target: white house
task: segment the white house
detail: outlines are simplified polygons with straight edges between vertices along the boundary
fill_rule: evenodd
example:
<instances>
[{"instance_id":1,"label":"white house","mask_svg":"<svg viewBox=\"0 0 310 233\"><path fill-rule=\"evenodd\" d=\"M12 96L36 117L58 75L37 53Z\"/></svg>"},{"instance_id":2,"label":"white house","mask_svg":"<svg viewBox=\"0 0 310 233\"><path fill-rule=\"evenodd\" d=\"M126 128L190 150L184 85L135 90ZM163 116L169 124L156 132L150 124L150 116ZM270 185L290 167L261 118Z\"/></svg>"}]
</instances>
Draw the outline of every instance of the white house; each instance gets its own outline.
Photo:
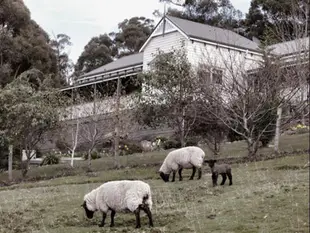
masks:
<instances>
[{"instance_id":1,"label":"white house","mask_svg":"<svg viewBox=\"0 0 310 233\"><path fill-rule=\"evenodd\" d=\"M233 64L234 69L238 72L245 72L248 70L255 69L262 57L262 54L257 43L242 36L232 31L170 16L164 16L155 27L152 33L141 48L139 53L123 57L117 60L96 69L77 78L71 87L67 87L62 91L73 91L77 89L88 89L99 88L104 89L110 83L120 78L127 81L135 77L140 73L149 69L149 65L152 60L159 49L164 52L167 53L173 49L178 49L184 46L187 56L193 67L197 67L201 64L208 64L218 71L226 72L227 64ZM301 51L308 51L309 47L309 37L302 41L305 45L299 48L298 47L287 49L287 44L278 44L269 47L275 51L274 53L287 60L291 59L294 54ZM91 107L91 103L75 106L73 113L70 118L83 117L92 114ZM126 92L127 95L121 97L121 103L124 108L132 107L130 93L136 89L141 88L132 84ZM109 113L113 111L108 97L102 104L102 110L96 113Z\"/></svg>"}]
</instances>

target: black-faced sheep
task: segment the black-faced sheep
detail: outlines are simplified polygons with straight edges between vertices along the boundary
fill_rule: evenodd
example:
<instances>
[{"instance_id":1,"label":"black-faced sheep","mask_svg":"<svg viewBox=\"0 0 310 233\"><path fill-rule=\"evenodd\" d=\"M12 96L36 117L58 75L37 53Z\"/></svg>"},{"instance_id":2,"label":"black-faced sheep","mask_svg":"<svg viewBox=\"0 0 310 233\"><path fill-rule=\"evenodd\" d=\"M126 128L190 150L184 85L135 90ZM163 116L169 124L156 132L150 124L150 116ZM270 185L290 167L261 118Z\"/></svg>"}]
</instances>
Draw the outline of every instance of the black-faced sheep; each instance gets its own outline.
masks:
<instances>
[{"instance_id":1,"label":"black-faced sheep","mask_svg":"<svg viewBox=\"0 0 310 233\"><path fill-rule=\"evenodd\" d=\"M229 181L229 185L232 185L232 177L231 166L227 164L216 164L217 160L205 160L206 163L208 163L210 168L211 168L212 176L213 187L217 185L218 175L221 175L222 177L222 181L220 185L224 185L228 175Z\"/></svg>"},{"instance_id":2,"label":"black-faced sheep","mask_svg":"<svg viewBox=\"0 0 310 233\"><path fill-rule=\"evenodd\" d=\"M136 219L136 228L141 228L140 217L140 210L143 210L147 215L149 219L149 224L151 228L153 226L152 213L151 214L152 202L151 191L150 186L146 183L138 180L134 181L126 180L121 181L111 181L103 184L97 188L93 190L84 196L84 202L82 205L89 219L93 218L94 212L98 210L102 212L102 220L98 227L102 227L105 225L105 221L108 211L111 211L111 222L110 227L114 227L114 218L116 212L127 212L129 211L135 213Z\"/></svg>"},{"instance_id":3,"label":"black-faced sheep","mask_svg":"<svg viewBox=\"0 0 310 233\"><path fill-rule=\"evenodd\" d=\"M159 170L160 176L163 180L163 181L168 182L171 171L173 174L172 182L174 182L176 173L178 170L179 176L179 180L182 181L182 170L184 169L188 169L192 168L193 170L190 180L193 180L194 177L196 172L196 168L198 171L198 179L200 179L202 174L201 170L203 162L205 155L204 151L201 148L193 146L190 146L186 147L174 150L169 153L168 154Z\"/></svg>"}]
</instances>

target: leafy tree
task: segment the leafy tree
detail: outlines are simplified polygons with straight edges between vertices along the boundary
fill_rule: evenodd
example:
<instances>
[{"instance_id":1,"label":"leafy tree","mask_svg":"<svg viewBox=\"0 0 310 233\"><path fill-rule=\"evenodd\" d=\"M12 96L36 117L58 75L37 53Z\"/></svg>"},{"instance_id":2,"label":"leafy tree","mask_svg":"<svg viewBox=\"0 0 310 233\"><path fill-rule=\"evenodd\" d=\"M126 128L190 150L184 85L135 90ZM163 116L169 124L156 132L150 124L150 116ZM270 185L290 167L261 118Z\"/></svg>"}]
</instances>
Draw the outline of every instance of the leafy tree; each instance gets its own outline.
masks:
<instances>
[{"instance_id":1,"label":"leafy tree","mask_svg":"<svg viewBox=\"0 0 310 233\"><path fill-rule=\"evenodd\" d=\"M51 89L47 81L50 77L45 78L43 82L37 77L38 70L33 69L23 73L13 81L4 87L4 88L0 93L0 112L1 116L0 121L0 129L3 133L4 137L8 139L10 144L12 144L26 150L27 159L23 167L22 173L25 177L28 171L29 163L32 157L31 150L34 150L40 143L44 142L44 134L57 126L59 119L59 111L56 110L63 104L60 92L53 89Z\"/></svg>"},{"instance_id":2,"label":"leafy tree","mask_svg":"<svg viewBox=\"0 0 310 233\"><path fill-rule=\"evenodd\" d=\"M119 51L118 55L119 57L130 54L138 52L139 50L153 30L154 24L153 26L154 21L150 19L143 17L135 17L123 20L118 26L119 32L113 32L108 35L114 38L114 42Z\"/></svg>"},{"instance_id":3,"label":"leafy tree","mask_svg":"<svg viewBox=\"0 0 310 233\"><path fill-rule=\"evenodd\" d=\"M113 59L132 54L138 52L140 48L146 40L151 33L153 28L153 20L142 17L135 17L122 21L118 26L119 32L113 32L95 37L92 38L84 48L84 50L80 56L75 66L75 76L79 76L97 68L113 61Z\"/></svg>"},{"instance_id":4,"label":"leafy tree","mask_svg":"<svg viewBox=\"0 0 310 233\"><path fill-rule=\"evenodd\" d=\"M252 0L248 14L246 16L245 25L247 28L247 33L249 37L254 36L262 40L266 40L267 44L278 42L295 39L296 37L296 28L302 28L303 34L305 36L309 35L309 28L308 24L309 18L309 0ZM281 29L282 33L279 33L279 29ZM281 37L278 35L281 34ZM285 38L284 40L283 35Z\"/></svg>"},{"instance_id":5,"label":"leafy tree","mask_svg":"<svg viewBox=\"0 0 310 233\"><path fill-rule=\"evenodd\" d=\"M116 49L111 38L106 34L95 37L93 37L84 48L84 50L78 59L75 69L76 75L78 76L91 71L112 61L113 61L113 58L117 53Z\"/></svg>"},{"instance_id":6,"label":"leafy tree","mask_svg":"<svg viewBox=\"0 0 310 233\"><path fill-rule=\"evenodd\" d=\"M218 0L220 1L212 0L186 0L184 5L184 9L180 10L169 8L167 14L173 16L193 21L219 27L232 29L240 27L241 17L242 19L242 14L240 10L235 9L229 0ZM167 1L165 0L159 0L162 1Z\"/></svg>"},{"instance_id":7,"label":"leafy tree","mask_svg":"<svg viewBox=\"0 0 310 233\"><path fill-rule=\"evenodd\" d=\"M191 128L190 135L201 137L206 143L208 147L213 153L215 155L219 154L221 148L221 144L227 135L228 131L228 127L226 126L218 119L212 114L210 114L210 111L214 112L218 111L217 106L210 103L201 103L201 101L196 101L195 104L197 113L195 117L196 118Z\"/></svg>"},{"instance_id":8,"label":"leafy tree","mask_svg":"<svg viewBox=\"0 0 310 233\"><path fill-rule=\"evenodd\" d=\"M186 138L195 119L196 112L193 103L193 98L195 86L195 81L190 63L187 58L184 48L178 50L174 50L169 53L158 52L152 63L152 67L150 71L142 75L141 78L144 85L141 95L141 100L138 112L140 115L139 119L142 119L142 123L146 124L152 127L160 127L164 125L167 125L175 129L179 140L182 146L185 146Z\"/></svg>"},{"instance_id":9,"label":"leafy tree","mask_svg":"<svg viewBox=\"0 0 310 233\"><path fill-rule=\"evenodd\" d=\"M73 63L69 58L69 56L66 50L68 46L71 46L72 44L70 40L71 39L68 35L64 34L57 34L54 39L50 41L51 46L56 56L57 62L57 67L59 75L63 84L68 83L68 76L71 71L72 71L73 67Z\"/></svg>"},{"instance_id":10,"label":"leafy tree","mask_svg":"<svg viewBox=\"0 0 310 233\"><path fill-rule=\"evenodd\" d=\"M0 79L0 84L2 87L13 80L14 75L18 75L31 68L34 68L39 70L45 74L54 74L53 81L55 86L59 86L60 83L55 74L57 74L57 68L55 55L52 50L49 44L49 38L45 31L34 21L30 17L30 13L22 0L0 0Z\"/></svg>"}]
</instances>

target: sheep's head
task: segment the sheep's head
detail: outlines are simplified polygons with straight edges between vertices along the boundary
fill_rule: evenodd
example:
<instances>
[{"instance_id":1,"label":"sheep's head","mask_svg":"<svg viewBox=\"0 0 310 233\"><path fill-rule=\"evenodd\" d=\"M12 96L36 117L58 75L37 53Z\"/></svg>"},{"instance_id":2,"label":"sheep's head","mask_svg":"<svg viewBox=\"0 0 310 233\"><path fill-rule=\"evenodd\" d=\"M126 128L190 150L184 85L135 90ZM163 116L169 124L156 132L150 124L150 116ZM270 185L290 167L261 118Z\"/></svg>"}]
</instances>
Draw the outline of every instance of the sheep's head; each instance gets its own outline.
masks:
<instances>
[{"instance_id":1,"label":"sheep's head","mask_svg":"<svg viewBox=\"0 0 310 233\"><path fill-rule=\"evenodd\" d=\"M87 218L92 219L94 214L94 211L89 210L87 207L86 201L84 201L84 202L81 206L84 208Z\"/></svg>"},{"instance_id":2,"label":"sheep's head","mask_svg":"<svg viewBox=\"0 0 310 233\"><path fill-rule=\"evenodd\" d=\"M165 174L162 172L160 172L160 176L163 180L164 182L168 182L169 180L169 174Z\"/></svg>"},{"instance_id":3,"label":"sheep's head","mask_svg":"<svg viewBox=\"0 0 310 233\"><path fill-rule=\"evenodd\" d=\"M212 160L205 160L206 164L207 162L210 168L214 167L214 164L218 161L216 160L210 159Z\"/></svg>"}]
</instances>

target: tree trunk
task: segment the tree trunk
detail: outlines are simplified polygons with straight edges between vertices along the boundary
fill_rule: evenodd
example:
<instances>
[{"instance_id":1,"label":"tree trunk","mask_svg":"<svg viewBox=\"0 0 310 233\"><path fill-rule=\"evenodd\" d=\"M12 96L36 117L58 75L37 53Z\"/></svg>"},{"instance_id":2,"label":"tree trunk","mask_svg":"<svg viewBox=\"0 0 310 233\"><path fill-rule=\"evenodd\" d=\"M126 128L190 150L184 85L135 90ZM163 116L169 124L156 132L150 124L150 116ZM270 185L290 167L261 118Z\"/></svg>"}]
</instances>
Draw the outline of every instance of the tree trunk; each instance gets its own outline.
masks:
<instances>
[{"instance_id":1,"label":"tree trunk","mask_svg":"<svg viewBox=\"0 0 310 233\"><path fill-rule=\"evenodd\" d=\"M120 99L120 85L121 85L120 81L120 77L119 76L117 83L116 103L115 120L115 130L114 139L115 143L114 148L114 152L115 166L116 168L120 168L119 153L119 148L120 134L119 123L120 125L119 117Z\"/></svg>"},{"instance_id":2,"label":"tree trunk","mask_svg":"<svg viewBox=\"0 0 310 233\"><path fill-rule=\"evenodd\" d=\"M180 137L181 147L185 147L186 146L185 139L185 108L183 108L182 111L182 116L181 129L181 133Z\"/></svg>"},{"instance_id":3,"label":"tree trunk","mask_svg":"<svg viewBox=\"0 0 310 233\"><path fill-rule=\"evenodd\" d=\"M214 139L214 155L217 156L219 151L219 148L218 143L216 139Z\"/></svg>"},{"instance_id":4,"label":"tree trunk","mask_svg":"<svg viewBox=\"0 0 310 233\"><path fill-rule=\"evenodd\" d=\"M22 177L25 178L26 178L27 174L29 170L30 158L27 158L26 162L25 160L24 162L22 170Z\"/></svg>"},{"instance_id":5,"label":"tree trunk","mask_svg":"<svg viewBox=\"0 0 310 233\"><path fill-rule=\"evenodd\" d=\"M75 152L75 148L74 148L71 153L71 160L70 165L73 169L74 165L74 158Z\"/></svg>"},{"instance_id":6,"label":"tree trunk","mask_svg":"<svg viewBox=\"0 0 310 233\"><path fill-rule=\"evenodd\" d=\"M88 172L91 172L91 154L92 150L90 150L92 149L88 150Z\"/></svg>"},{"instance_id":7,"label":"tree trunk","mask_svg":"<svg viewBox=\"0 0 310 233\"><path fill-rule=\"evenodd\" d=\"M282 112L282 108L280 105L277 109L277 114L276 129L274 143L274 149L275 153L279 153L279 143L280 135L281 127L280 129L281 123Z\"/></svg>"},{"instance_id":8,"label":"tree trunk","mask_svg":"<svg viewBox=\"0 0 310 233\"><path fill-rule=\"evenodd\" d=\"M75 152L78 142L79 126L79 120L78 118L77 122L74 140L74 143L71 155L71 164L70 164L73 169L74 166L74 158ZM80 113L79 116L77 117L80 117Z\"/></svg>"},{"instance_id":9,"label":"tree trunk","mask_svg":"<svg viewBox=\"0 0 310 233\"><path fill-rule=\"evenodd\" d=\"M12 182L13 178L12 175L12 171L13 155L13 145L9 145L9 150L8 165L8 176L9 182Z\"/></svg>"},{"instance_id":10,"label":"tree trunk","mask_svg":"<svg viewBox=\"0 0 310 233\"><path fill-rule=\"evenodd\" d=\"M248 139L247 141L248 147L248 156L251 157L255 157L258 150L258 143L257 141L253 142L252 139Z\"/></svg>"}]
</instances>

